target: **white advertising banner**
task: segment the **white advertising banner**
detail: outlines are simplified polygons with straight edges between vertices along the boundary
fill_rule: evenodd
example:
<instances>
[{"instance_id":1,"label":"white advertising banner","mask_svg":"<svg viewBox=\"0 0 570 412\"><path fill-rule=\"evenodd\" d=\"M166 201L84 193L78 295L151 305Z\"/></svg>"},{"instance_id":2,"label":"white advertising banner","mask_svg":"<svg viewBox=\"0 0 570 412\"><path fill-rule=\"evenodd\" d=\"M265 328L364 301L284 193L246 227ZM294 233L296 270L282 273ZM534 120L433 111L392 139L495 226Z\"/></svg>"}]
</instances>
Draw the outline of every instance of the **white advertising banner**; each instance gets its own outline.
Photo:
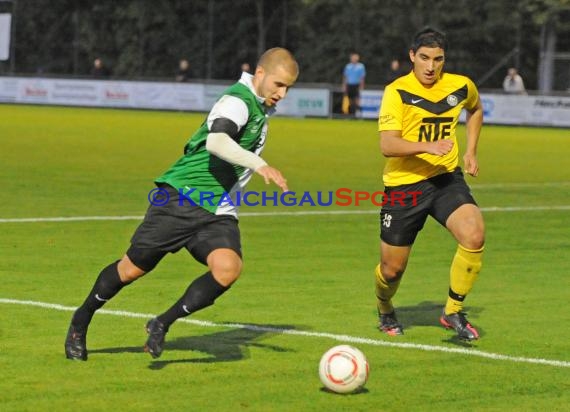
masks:
<instances>
[{"instance_id":1,"label":"white advertising banner","mask_svg":"<svg viewBox=\"0 0 570 412\"><path fill-rule=\"evenodd\" d=\"M204 104L206 108L205 111L209 111L210 109L221 96L225 89L227 89L231 84L224 85L220 85L208 84L205 86L204 97Z\"/></svg>"},{"instance_id":2,"label":"white advertising banner","mask_svg":"<svg viewBox=\"0 0 570 412\"><path fill-rule=\"evenodd\" d=\"M482 94L481 98L484 110L484 117L486 122L494 124L533 125L563 126L570 127L570 97L542 96L522 96L500 95L488 95Z\"/></svg>"},{"instance_id":3,"label":"white advertising banner","mask_svg":"<svg viewBox=\"0 0 570 412\"><path fill-rule=\"evenodd\" d=\"M48 99L51 91L53 82L49 80L45 80L40 78L26 78L22 79L18 79L18 83L16 101L19 103L25 103L48 104L50 103Z\"/></svg>"},{"instance_id":4,"label":"white advertising banner","mask_svg":"<svg viewBox=\"0 0 570 412\"><path fill-rule=\"evenodd\" d=\"M378 119L380 103L383 95L383 91L379 90L363 90L361 93L361 103L360 101L361 109L361 114L362 118L374 119Z\"/></svg>"},{"instance_id":5,"label":"white advertising banner","mask_svg":"<svg viewBox=\"0 0 570 412\"><path fill-rule=\"evenodd\" d=\"M160 82L54 79L35 77L0 77L0 102L78 106L136 108L207 112L229 84L178 83ZM516 96L500 94L488 94L482 93L481 98L484 109L484 119L487 124L523 125L570 127L570 96ZM285 99L278 104L276 115L327 117L331 117L331 91L327 88L308 88L296 87L291 89ZM364 90L361 95L362 119L377 119L383 93L383 90ZM460 119L464 121L465 113Z\"/></svg>"},{"instance_id":6,"label":"white advertising banner","mask_svg":"<svg viewBox=\"0 0 570 412\"><path fill-rule=\"evenodd\" d=\"M32 79L22 79L22 83L26 84L28 89L32 90L36 90L35 94L47 93L46 100L41 102L52 104L61 105L100 106L99 87L98 82L94 81L74 80L69 80L61 79L45 81Z\"/></svg>"},{"instance_id":7,"label":"white advertising banner","mask_svg":"<svg viewBox=\"0 0 570 412\"><path fill-rule=\"evenodd\" d=\"M136 108L200 111L205 111L204 98L204 84L181 84L153 82L108 81L29 78L0 77L0 102L43 104L77 106Z\"/></svg>"},{"instance_id":8,"label":"white advertising banner","mask_svg":"<svg viewBox=\"0 0 570 412\"><path fill-rule=\"evenodd\" d=\"M570 97L513 95L495 94L482 93L481 98L484 111L484 122L490 124L519 125L570 127ZM361 95L362 118L377 119L383 93L381 90L364 90ZM461 122L465 120L465 112L460 117Z\"/></svg>"},{"instance_id":9,"label":"white advertising banner","mask_svg":"<svg viewBox=\"0 0 570 412\"><path fill-rule=\"evenodd\" d=\"M330 117L330 92L328 89L308 88L298 88L296 87L289 90L285 98L277 104L277 108L276 115L291 116L303 116L326 117ZM204 101L206 111L210 109L223 92L231 84L223 85L217 85L209 84L205 86Z\"/></svg>"},{"instance_id":10,"label":"white advertising banner","mask_svg":"<svg viewBox=\"0 0 570 412\"><path fill-rule=\"evenodd\" d=\"M18 87L19 83L17 79L9 77L0 77L0 102L12 102L12 103L16 102L18 94Z\"/></svg>"},{"instance_id":11,"label":"white advertising banner","mask_svg":"<svg viewBox=\"0 0 570 412\"><path fill-rule=\"evenodd\" d=\"M137 107L134 103L135 98L134 96L135 83L114 81L106 81L98 84L99 88L99 99L100 105L107 107Z\"/></svg>"},{"instance_id":12,"label":"white advertising banner","mask_svg":"<svg viewBox=\"0 0 570 412\"><path fill-rule=\"evenodd\" d=\"M0 60L4 61L10 59L10 48L11 26L11 14L7 13L0 13Z\"/></svg>"},{"instance_id":13,"label":"white advertising banner","mask_svg":"<svg viewBox=\"0 0 570 412\"><path fill-rule=\"evenodd\" d=\"M291 88L283 100L278 103L276 115L293 116L330 117L330 92L328 89L308 88Z\"/></svg>"},{"instance_id":14,"label":"white advertising banner","mask_svg":"<svg viewBox=\"0 0 570 412\"><path fill-rule=\"evenodd\" d=\"M132 82L129 97L129 107L140 108L177 110L200 111L204 111L204 85L200 84L183 84L152 82Z\"/></svg>"}]
</instances>

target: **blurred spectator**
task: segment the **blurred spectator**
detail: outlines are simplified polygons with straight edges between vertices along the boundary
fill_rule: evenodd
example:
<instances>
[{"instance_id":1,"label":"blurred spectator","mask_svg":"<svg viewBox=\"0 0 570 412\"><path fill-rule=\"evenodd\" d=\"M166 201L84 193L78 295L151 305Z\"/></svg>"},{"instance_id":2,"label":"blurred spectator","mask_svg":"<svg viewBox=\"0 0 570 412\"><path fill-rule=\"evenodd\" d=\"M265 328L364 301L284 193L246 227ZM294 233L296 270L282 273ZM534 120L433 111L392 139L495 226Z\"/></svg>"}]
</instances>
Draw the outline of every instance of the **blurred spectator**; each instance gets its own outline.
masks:
<instances>
[{"instance_id":1,"label":"blurred spectator","mask_svg":"<svg viewBox=\"0 0 570 412\"><path fill-rule=\"evenodd\" d=\"M385 79L385 85L387 85L391 83L391 82L405 74L406 74L400 64L400 61L397 59L392 59L390 64L390 68L387 73Z\"/></svg>"},{"instance_id":2,"label":"blurred spectator","mask_svg":"<svg viewBox=\"0 0 570 412\"><path fill-rule=\"evenodd\" d=\"M252 74L251 71L251 67L249 63L245 62L244 61L241 65L241 70L242 74L244 72ZM241 72L240 75L241 77Z\"/></svg>"},{"instance_id":3,"label":"blurred spectator","mask_svg":"<svg viewBox=\"0 0 570 412\"><path fill-rule=\"evenodd\" d=\"M517 68L509 68L506 76L503 82L503 88L506 93L513 94L527 94L522 77L518 73Z\"/></svg>"},{"instance_id":4,"label":"blurred spectator","mask_svg":"<svg viewBox=\"0 0 570 412\"><path fill-rule=\"evenodd\" d=\"M355 115L360 109L360 94L364 87L366 72L365 65L360 62L360 57L358 53L350 53L350 62L346 64L343 71L343 85L344 100L348 99L348 114Z\"/></svg>"},{"instance_id":5,"label":"blurred spectator","mask_svg":"<svg viewBox=\"0 0 570 412\"><path fill-rule=\"evenodd\" d=\"M93 63L93 67L91 73L92 77L97 78L105 78L110 77L111 73L110 69L104 64L101 58L96 58Z\"/></svg>"},{"instance_id":6,"label":"blurred spectator","mask_svg":"<svg viewBox=\"0 0 570 412\"><path fill-rule=\"evenodd\" d=\"M177 72L176 73L175 80L178 82L185 82L189 80L192 76L189 62L185 59L181 59L179 62L179 67Z\"/></svg>"}]
</instances>

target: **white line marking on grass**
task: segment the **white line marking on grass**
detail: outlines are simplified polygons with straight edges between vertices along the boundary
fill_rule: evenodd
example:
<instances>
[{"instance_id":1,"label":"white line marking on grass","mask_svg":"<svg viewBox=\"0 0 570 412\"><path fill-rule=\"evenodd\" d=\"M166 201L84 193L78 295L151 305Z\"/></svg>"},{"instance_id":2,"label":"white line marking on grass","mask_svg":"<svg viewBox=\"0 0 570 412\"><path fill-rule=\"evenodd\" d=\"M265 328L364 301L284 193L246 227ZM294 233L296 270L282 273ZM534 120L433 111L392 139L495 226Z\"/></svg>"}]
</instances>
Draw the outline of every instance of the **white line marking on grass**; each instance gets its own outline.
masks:
<instances>
[{"instance_id":1,"label":"white line marking on grass","mask_svg":"<svg viewBox=\"0 0 570 412\"><path fill-rule=\"evenodd\" d=\"M570 185L570 181L560 181L558 182L546 182L508 183L492 183L472 184L468 185L473 189L491 189L514 188L526 188L547 187L551 187L566 186Z\"/></svg>"},{"instance_id":2,"label":"white line marking on grass","mask_svg":"<svg viewBox=\"0 0 570 412\"><path fill-rule=\"evenodd\" d=\"M554 205L550 206L515 206L497 207L499 206L482 207L480 211L487 212L522 212L531 211L529 212L538 211L561 211L570 210L570 205Z\"/></svg>"},{"instance_id":3,"label":"white line marking on grass","mask_svg":"<svg viewBox=\"0 0 570 412\"><path fill-rule=\"evenodd\" d=\"M49 222L66 222L89 221L111 221L134 220L142 220L144 216L127 215L125 216L87 216L65 217L44 217L22 218L0 218L0 223L26 223ZM294 216L321 215L366 215L379 213L379 208L374 210L358 210L354 209L344 210L310 210L288 211L260 212L244 212L239 214L240 217L255 217ZM508 206L504 207L496 206L484 207L480 209L484 212L523 212L546 211L563 211L570 210L570 205L553 205L549 206Z\"/></svg>"},{"instance_id":4,"label":"white line marking on grass","mask_svg":"<svg viewBox=\"0 0 570 412\"><path fill-rule=\"evenodd\" d=\"M130 216L88 216L66 217L45 217L23 218L0 219L0 223L25 223L48 222L64 222L87 221L96 221L98 220L103 221L126 220L142 220L144 216Z\"/></svg>"},{"instance_id":5,"label":"white line marking on grass","mask_svg":"<svg viewBox=\"0 0 570 412\"><path fill-rule=\"evenodd\" d=\"M408 343L389 342L381 340L358 337L347 335L339 335L330 333L302 331L291 329L284 329L236 323L215 323L215 322L181 318L177 321L205 327L223 327L267 332L272 333L309 337L326 338L345 343L364 344L369 345L436 352L451 353L519 363L539 364L558 367L570 367L570 362L566 361L537 358L530 358L505 355L464 348L453 348L442 346ZM75 311L76 307L65 306L58 304L54 304L28 300L20 300L0 298L0 303L32 306L63 311ZM111 315L134 318L142 318L149 319L157 315L115 310L110 310L100 309L96 313Z\"/></svg>"}]
</instances>

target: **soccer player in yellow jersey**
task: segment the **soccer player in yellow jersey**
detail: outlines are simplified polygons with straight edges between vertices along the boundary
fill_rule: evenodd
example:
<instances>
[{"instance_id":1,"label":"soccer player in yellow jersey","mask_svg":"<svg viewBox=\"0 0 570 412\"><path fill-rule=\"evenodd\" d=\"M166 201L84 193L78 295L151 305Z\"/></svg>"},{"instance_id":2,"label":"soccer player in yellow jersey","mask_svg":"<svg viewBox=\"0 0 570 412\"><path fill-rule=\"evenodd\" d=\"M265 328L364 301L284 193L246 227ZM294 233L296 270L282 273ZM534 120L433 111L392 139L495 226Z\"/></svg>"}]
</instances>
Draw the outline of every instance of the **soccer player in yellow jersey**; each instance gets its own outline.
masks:
<instances>
[{"instance_id":1,"label":"soccer player in yellow jersey","mask_svg":"<svg viewBox=\"0 0 570 412\"><path fill-rule=\"evenodd\" d=\"M417 34L409 51L413 69L409 74L399 78L385 88L379 115L380 148L387 161L383 176L386 192L416 192L416 201L387 202L380 213L380 262L375 271L378 311L380 320L379 329L391 336L403 334L403 328L397 319L392 301L406 267L413 243L429 215L446 228L457 241L458 246L451 265L449 294L440 321L444 327L455 330L460 339L472 341L479 338L479 333L467 320L463 311L463 301L472 288L481 268L484 243L484 222L481 212L471 194L459 165L459 153L456 134L457 123L462 109L466 110L467 143L463 159L464 171L472 176L477 176L479 170L476 153L483 117L483 111L476 86L468 77L443 72L447 42L444 34L428 27Z\"/></svg>"}]
</instances>

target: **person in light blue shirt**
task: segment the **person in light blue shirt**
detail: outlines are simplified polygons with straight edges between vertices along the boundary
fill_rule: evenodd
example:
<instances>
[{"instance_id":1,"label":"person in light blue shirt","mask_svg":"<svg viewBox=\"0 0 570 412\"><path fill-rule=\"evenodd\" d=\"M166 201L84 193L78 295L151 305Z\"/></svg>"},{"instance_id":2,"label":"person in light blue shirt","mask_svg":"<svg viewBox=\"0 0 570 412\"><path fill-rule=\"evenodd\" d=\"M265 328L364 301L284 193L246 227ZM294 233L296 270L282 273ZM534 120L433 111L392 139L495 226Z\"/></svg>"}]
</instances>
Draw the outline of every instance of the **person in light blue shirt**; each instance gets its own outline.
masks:
<instances>
[{"instance_id":1,"label":"person in light blue shirt","mask_svg":"<svg viewBox=\"0 0 570 412\"><path fill-rule=\"evenodd\" d=\"M344 67L343 76L343 90L344 96L348 97L349 101L349 105L348 114L355 115L360 109L360 94L364 87L366 72L365 65L360 62L360 57L358 53L351 53L350 58L350 62Z\"/></svg>"}]
</instances>

